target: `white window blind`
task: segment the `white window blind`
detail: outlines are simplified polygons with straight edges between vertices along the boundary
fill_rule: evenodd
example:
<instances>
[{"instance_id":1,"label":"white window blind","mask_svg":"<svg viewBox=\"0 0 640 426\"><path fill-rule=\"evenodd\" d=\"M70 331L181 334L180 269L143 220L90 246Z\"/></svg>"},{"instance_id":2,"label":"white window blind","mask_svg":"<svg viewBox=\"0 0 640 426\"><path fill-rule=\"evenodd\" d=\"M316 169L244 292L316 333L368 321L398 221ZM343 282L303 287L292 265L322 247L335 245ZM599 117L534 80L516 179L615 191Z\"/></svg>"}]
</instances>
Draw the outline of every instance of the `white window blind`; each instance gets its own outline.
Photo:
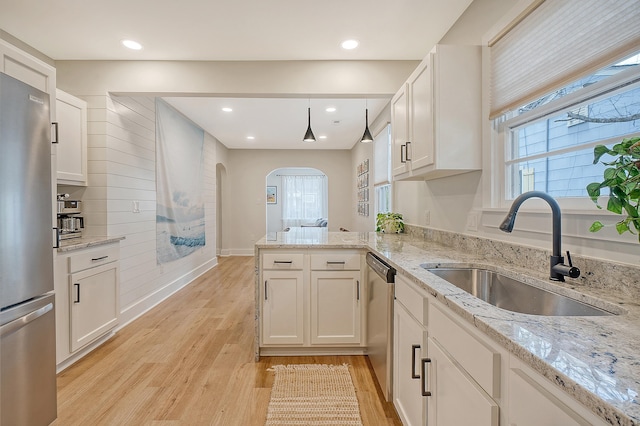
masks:
<instances>
[{"instance_id":1,"label":"white window blind","mask_svg":"<svg viewBox=\"0 0 640 426\"><path fill-rule=\"evenodd\" d=\"M390 125L386 125L378 134L374 139L374 185L385 184L390 182Z\"/></svg>"},{"instance_id":2,"label":"white window blind","mask_svg":"<svg viewBox=\"0 0 640 426\"><path fill-rule=\"evenodd\" d=\"M638 49L640 42L640 2L636 0L563 0L559 1L545 1L515 25L490 42L491 70L490 118L494 118L505 112L515 109L550 92L611 63Z\"/></svg>"}]
</instances>

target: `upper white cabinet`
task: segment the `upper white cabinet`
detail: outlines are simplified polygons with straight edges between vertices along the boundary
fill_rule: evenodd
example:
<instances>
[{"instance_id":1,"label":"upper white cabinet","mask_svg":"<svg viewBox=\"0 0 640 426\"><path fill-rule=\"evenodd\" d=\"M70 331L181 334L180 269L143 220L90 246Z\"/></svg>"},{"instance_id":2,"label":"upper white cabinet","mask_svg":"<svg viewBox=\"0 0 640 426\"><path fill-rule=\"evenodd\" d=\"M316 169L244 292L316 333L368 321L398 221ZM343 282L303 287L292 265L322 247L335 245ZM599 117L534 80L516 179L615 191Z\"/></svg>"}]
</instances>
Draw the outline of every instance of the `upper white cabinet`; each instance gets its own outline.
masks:
<instances>
[{"instance_id":1,"label":"upper white cabinet","mask_svg":"<svg viewBox=\"0 0 640 426\"><path fill-rule=\"evenodd\" d=\"M55 98L56 76L55 68L48 64L4 41L0 39L0 71L6 74L32 86L44 92L49 93L51 101ZM52 104L51 116L54 117L54 108Z\"/></svg>"},{"instance_id":2,"label":"upper white cabinet","mask_svg":"<svg viewBox=\"0 0 640 426\"><path fill-rule=\"evenodd\" d=\"M437 45L421 63L391 101L392 139L392 167L395 180L432 179L481 169L481 52L478 46Z\"/></svg>"},{"instance_id":3,"label":"upper white cabinet","mask_svg":"<svg viewBox=\"0 0 640 426\"><path fill-rule=\"evenodd\" d=\"M57 169L57 183L62 184L87 186L87 103L84 101L58 89L56 93L56 118L58 130Z\"/></svg>"}]
</instances>

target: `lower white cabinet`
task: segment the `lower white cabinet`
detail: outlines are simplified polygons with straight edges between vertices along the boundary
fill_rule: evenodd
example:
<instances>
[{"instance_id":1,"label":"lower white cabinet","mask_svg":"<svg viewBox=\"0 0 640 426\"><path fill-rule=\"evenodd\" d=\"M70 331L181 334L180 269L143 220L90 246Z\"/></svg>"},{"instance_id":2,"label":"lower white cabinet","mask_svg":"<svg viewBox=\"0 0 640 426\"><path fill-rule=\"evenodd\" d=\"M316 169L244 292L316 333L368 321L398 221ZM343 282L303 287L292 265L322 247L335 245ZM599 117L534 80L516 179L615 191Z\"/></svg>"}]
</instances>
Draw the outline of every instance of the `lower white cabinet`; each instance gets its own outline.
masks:
<instances>
[{"instance_id":1,"label":"lower white cabinet","mask_svg":"<svg viewBox=\"0 0 640 426\"><path fill-rule=\"evenodd\" d=\"M363 353L363 304L366 290L362 287L361 266L363 255L359 250L334 249L298 250L282 249L260 250L259 292L260 300L257 306L260 311L260 353L272 355L336 354Z\"/></svg>"},{"instance_id":2,"label":"lower white cabinet","mask_svg":"<svg viewBox=\"0 0 640 426\"><path fill-rule=\"evenodd\" d=\"M283 344L300 345L304 343L303 330L304 316L303 293L303 270L269 270L263 271L262 312L262 344Z\"/></svg>"},{"instance_id":3,"label":"lower white cabinet","mask_svg":"<svg viewBox=\"0 0 640 426\"><path fill-rule=\"evenodd\" d=\"M606 423L572 399L552 388L551 382L537 373L533 372L520 361L512 357L509 375L509 408L510 426L570 426L605 425Z\"/></svg>"},{"instance_id":4,"label":"lower white cabinet","mask_svg":"<svg viewBox=\"0 0 640 426\"><path fill-rule=\"evenodd\" d=\"M425 400L421 393L421 359L426 356L426 331L422 324L417 320L405 309L404 305L396 300L394 307L394 341L393 402L400 418L405 426L413 426L424 425L426 420L425 414Z\"/></svg>"},{"instance_id":5,"label":"lower white cabinet","mask_svg":"<svg viewBox=\"0 0 640 426\"><path fill-rule=\"evenodd\" d=\"M115 326L118 321L118 262L113 262L108 264L88 269L77 273L71 274L70 279L70 338L70 348L72 352L77 350L94 340Z\"/></svg>"},{"instance_id":6,"label":"lower white cabinet","mask_svg":"<svg viewBox=\"0 0 640 426\"><path fill-rule=\"evenodd\" d=\"M67 366L85 353L81 350L100 338L116 327L119 321L119 241L98 246L57 253L55 265L56 331L56 358L58 366Z\"/></svg>"},{"instance_id":7,"label":"lower white cabinet","mask_svg":"<svg viewBox=\"0 0 640 426\"><path fill-rule=\"evenodd\" d=\"M447 354L435 339L428 338L428 349L429 357L425 360L429 366L428 370L428 389L424 389L430 393L427 399L428 403L428 425L433 426L468 425L481 426L499 426L499 406L482 388L474 379L453 360Z\"/></svg>"},{"instance_id":8,"label":"lower white cabinet","mask_svg":"<svg viewBox=\"0 0 640 426\"><path fill-rule=\"evenodd\" d=\"M339 344L348 343L359 344L361 339L361 293L360 271L311 271L311 344Z\"/></svg>"}]
</instances>

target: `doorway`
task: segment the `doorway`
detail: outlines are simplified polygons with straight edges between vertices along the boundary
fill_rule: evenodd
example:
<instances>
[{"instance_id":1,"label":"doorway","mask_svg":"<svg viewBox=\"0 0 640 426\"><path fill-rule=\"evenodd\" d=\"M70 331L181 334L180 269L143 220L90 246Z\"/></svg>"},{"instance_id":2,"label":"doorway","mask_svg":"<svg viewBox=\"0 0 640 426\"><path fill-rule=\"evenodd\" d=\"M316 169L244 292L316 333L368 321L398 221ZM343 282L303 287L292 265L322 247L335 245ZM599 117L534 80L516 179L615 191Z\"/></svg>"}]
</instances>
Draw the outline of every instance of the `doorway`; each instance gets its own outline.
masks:
<instances>
[{"instance_id":1,"label":"doorway","mask_svg":"<svg viewBox=\"0 0 640 426\"><path fill-rule=\"evenodd\" d=\"M267 233L281 232L300 227L318 227L327 228L329 219L328 214L328 179L325 173L315 168L290 167L288 168L280 168L273 171L266 177L267 194L266 215L266 225Z\"/></svg>"}]
</instances>

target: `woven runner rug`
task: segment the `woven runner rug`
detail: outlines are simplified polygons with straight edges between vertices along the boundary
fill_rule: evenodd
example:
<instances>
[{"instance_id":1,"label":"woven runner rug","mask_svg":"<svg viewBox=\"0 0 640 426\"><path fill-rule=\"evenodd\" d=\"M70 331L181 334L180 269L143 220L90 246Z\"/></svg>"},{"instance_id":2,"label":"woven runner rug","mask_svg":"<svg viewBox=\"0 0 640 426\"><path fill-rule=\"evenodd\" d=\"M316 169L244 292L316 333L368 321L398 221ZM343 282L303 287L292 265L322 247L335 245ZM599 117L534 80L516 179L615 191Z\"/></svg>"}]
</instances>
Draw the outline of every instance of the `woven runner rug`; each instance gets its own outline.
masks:
<instances>
[{"instance_id":1,"label":"woven runner rug","mask_svg":"<svg viewBox=\"0 0 640 426\"><path fill-rule=\"evenodd\" d=\"M275 378L268 408L266 426L287 425L309 425L362 426L358 402L348 365L299 364L301 365L275 365L267 371L275 371Z\"/></svg>"}]
</instances>

